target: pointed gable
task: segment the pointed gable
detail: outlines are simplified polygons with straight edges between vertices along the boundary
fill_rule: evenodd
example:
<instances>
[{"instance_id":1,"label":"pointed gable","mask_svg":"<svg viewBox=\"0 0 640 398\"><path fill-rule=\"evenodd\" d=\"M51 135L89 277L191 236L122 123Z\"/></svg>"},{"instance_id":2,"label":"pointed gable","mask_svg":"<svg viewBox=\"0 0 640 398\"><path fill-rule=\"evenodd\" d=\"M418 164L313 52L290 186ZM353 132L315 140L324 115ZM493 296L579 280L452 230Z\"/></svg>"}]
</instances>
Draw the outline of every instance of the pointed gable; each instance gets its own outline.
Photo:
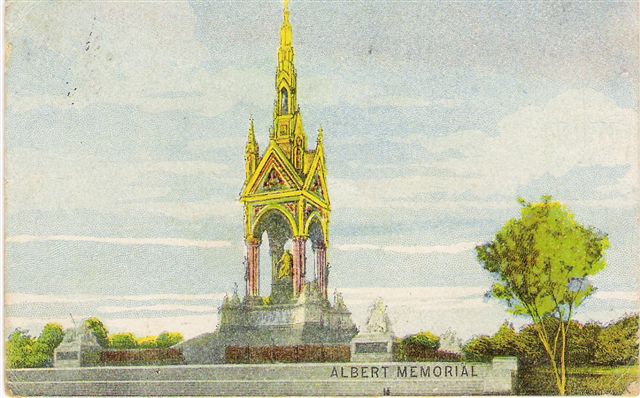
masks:
<instances>
[{"instance_id":1,"label":"pointed gable","mask_svg":"<svg viewBox=\"0 0 640 398\"><path fill-rule=\"evenodd\" d=\"M318 150L307 175L304 186L304 189L316 196L319 199L328 204L329 200L326 182L326 174L322 150Z\"/></svg>"},{"instance_id":2,"label":"pointed gable","mask_svg":"<svg viewBox=\"0 0 640 398\"><path fill-rule=\"evenodd\" d=\"M277 145L270 145L253 175L246 186L243 195L288 190L296 190L301 188L303 183L288 159Z\"/></svg>"}]
</instances>

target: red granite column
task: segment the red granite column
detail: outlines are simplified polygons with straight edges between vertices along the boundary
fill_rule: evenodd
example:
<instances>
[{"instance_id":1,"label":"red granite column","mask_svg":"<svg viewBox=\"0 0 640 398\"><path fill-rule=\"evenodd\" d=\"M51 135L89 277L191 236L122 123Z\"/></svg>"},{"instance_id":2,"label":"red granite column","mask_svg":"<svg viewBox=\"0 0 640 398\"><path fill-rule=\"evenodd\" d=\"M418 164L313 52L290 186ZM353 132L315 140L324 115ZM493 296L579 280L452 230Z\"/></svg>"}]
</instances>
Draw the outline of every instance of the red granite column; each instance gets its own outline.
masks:
<instances>
[{"instance_id":1,"label":"red granite column","mask_svg":"<svg viewBox=\"0 0 640 398\"><path fill-rule=\"evenodd\" d=\"M305 249L306 237L294 237L292 246L293 268L292 272L293 286L293 290L295 297L299 294L302 288L303 278L305 270Z\"/></svg>"},{"instance_id":2,"label":"red granite column","mask_svg":"<svg viewBox=\"0 0 640 398\"><path fill-rule=\"evenodd\" d=\"M327 265L326 260L326 247L323 241L314 246L316 273L316 277L319 289L323 297L327 299L327 280L326 269Z\"/></svg>"},{"instance_id":3,"label":"red granite column","mask_svg":"<svg viewBox=\"0 0 640 398\"><path fill-rule=\"evenodd\" d=\"M260 241L256 239L252 238L246 240L247 254L247 285L248 283L247 291L248 296L259 296L259 257Z\"/></svg>"}]
</instances>

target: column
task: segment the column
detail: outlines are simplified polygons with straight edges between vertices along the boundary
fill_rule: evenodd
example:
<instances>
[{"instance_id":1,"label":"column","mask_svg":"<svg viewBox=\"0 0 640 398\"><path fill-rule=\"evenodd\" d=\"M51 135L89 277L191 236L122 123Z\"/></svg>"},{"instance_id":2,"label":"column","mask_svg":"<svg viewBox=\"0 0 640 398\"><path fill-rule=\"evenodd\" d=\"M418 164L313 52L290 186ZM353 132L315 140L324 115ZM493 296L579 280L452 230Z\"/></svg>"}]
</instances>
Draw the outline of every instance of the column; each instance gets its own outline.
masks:
<instances>
[{"instance_id":1,"label":"column","mask_svg":"<svg viewBox=\"0 0 640 398\"><path fill-rule=\"evenodd\" d=\"M293 290L294 296L298 296L302 288L303 278L305 270L305 249L306 237L294 237L292 245L293 267L292 273L293 285Z\"/></svg>"},{"instance_id":2,"label":"column","mask_svg":"<svg viewBox=\"0 0 640 398\"><path fill-rule=\"evenodd\" d=\"M250 238L245 241L247 250L247 267L246 271L247 279L247 296L259 296L259 257L260 241L254 238Z\"/></svg>"},{"instance_id":3,"label":"column","mask_svg":"<svg viewBox=\"0 0 640 398\"><path fill-rule=\"evenodd\" d=\"M315 272L319 290L324 298L327 298L327 280L326 269L327 265L326 260L326 246L323 241L318 243L314 244L315 264Z\"/></svg>"}]
</instances>

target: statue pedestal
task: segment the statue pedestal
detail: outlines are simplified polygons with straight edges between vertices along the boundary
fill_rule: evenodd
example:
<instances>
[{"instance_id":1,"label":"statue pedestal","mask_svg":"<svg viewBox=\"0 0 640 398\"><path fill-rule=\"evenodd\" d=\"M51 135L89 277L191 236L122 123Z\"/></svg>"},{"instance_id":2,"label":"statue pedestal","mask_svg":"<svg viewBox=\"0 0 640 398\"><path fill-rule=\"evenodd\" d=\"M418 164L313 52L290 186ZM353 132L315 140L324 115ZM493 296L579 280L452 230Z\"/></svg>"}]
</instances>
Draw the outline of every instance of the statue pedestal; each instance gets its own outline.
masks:
<instances>
[{"instance_id":1,"label":"statue pedestal","mask_svg":"<svg viewBox=\"0 0 640 398\"><path fill-rule=\"evenodd\" d=\"M352 339L351 344L351 361L356 362L389 362L393 360L393 354L392 350L394 337L390 321L386 313L386 307L380 298L375 303L371 310L370 315L364 330Z\"/></svg>"},{"instance_id":2,"label":"statue pedestal","mask_svg":"<svg viewBox=\"0 0 640 398\"><path fill-rule=\"evenodd\" d=\"M357 331L349 312L341 299L333 306L325 299L321 295L315 284L311 282L304 285L301 293L297 299L289 300L272 300L265 302L259 298L246 299L243 303L237 296L225 300L219 310L220 320L218 329L219 337L230 345L245 346L273 346L315 344L348 344Z\"/></svg>"},{"instance_id":3,"label":"statue pedestal","mask_svg":"<svg viewBox=\"0 0 640 398\"><path fill-rule=\"evenodd\" d=\"M215 332L196 337L175 347L182 352L186 364L225 363L225 350L229 347L286 347L316 345L328 346L335 345L348 346L357 330L350 313L340 295L336 293L336 299L333 305L323 297L316 284L312 282L304 285L300 294L296 299L280 300L264 300L260 297L248 297L242 302L236 292L232 297L226 297L219 309L219 323Z\"/></svg>"},{"instance_id":4,"label":"statue pedestal","mask_svg":"<svg viewBox=\"0 0 640 398\"><path fill-rule=\"evenodd\" d=\"M102 349L92 332L83 325L78 327L65 330L64 338L60 345L54 350L54 361L53 366L57 368L63 368L89 366L93 366L98 362L99 354Z\"/></svg>"}]
</instances>

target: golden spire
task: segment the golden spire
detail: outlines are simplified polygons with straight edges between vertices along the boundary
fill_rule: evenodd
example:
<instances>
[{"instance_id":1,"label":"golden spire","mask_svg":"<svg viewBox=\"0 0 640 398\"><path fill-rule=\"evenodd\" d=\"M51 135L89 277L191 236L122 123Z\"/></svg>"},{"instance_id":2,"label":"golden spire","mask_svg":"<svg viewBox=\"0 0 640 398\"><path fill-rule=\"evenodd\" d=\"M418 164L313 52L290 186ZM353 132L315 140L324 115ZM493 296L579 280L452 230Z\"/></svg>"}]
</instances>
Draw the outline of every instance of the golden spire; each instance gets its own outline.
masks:
<instances>
[{"instance_id":1,"label":"golden spire","mask_svg":"<svg viewBox=\"0 0 640 398\"><path fill-rule=\"evenodd\" d=\"M291 26L289 22L289 11L288 6L289 0L284 0L283 11L283 22L281 27L280 38L280 47L290 47L292 43L292 33Z\"/></svg>"}]
</instances>

